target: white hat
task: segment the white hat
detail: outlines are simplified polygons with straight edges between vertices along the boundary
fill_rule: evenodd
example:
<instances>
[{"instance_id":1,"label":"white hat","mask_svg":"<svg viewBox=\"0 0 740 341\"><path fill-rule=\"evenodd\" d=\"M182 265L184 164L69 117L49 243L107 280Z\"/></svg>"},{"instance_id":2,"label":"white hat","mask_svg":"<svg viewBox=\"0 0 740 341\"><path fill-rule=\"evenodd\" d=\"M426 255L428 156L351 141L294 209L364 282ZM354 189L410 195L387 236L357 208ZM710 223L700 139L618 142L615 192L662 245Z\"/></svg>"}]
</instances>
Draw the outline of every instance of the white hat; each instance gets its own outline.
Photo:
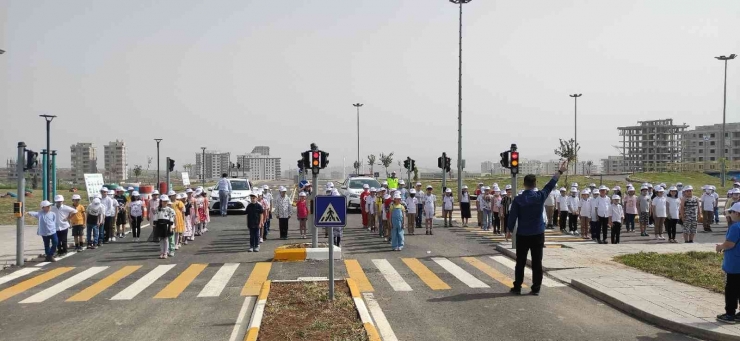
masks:
<instances>
[{"instance_id":1,"label":"white hat","mask_svg":"<svg viewBox=\"0 0 740 341\"><path fill-rule=\"evenodd\" d=\"M392 197L388 194L385 194L383 197L384 200L386 200Z\"/></svg>"},{"instance_id":2,"label":"white hat","mask_svg":"<svg viewBox=\"0 0 740 341\"><path fill-rule=\"evenodd\" d=\"M509 190L513 187L510 185L506 185L505 188L505 190Z\"/></svg>"},{"instance_id":3,"label":"white hat","mask_svg":"<svg viewBox=\"0 0 740 341\"><path fill-rule=\"evenodd\" d=\"M134 196L138 196L141 194L137 191L133 191L131 195Z\"/></svg>"},{"instance_id":4,"label":"white hat","mask_svg":"<svg viewBox=\"0 0 740 341\"><path fill-rule=\"evenodd\" d=\"M691 191L693 190L693 186L689 185L687 185L688 186L685 186L684 190L687 191L685 190Z\"/></svg>"},{"instance_id":5,"label":"white hat","mask_svg":"<svg viewBox=\"0 0 740 341\"><path fill-rule=\"evenodd\" d=\"M661 183L660 186L664 188L666 187L666 184L665 183Z\"/></svg>"},{"instance_id":6,"label":"white hat","mask_svg":"<svg viewBox=\"0 0 740 341\"><path fill-rule=\"evenodd\" d=\"M402 179L400 179L398 183L400 185L405 185L405 181Z\"/></svg>"},{"instance_id":7,"label":"white hat","mask_svg":"<svg viewBox=\"0 0 740 341\"><path fill-rule=\"evenodd\" d=\"M194 193L195 196L196 194L196 196L201 194L203 193L202 189L196 189Z\"/></svg>"},{"instance_id":8,"label":"white hat","mask_svg":"<svg viewBox=\"0 0 740 341\"><path fill-rule=\"evenodd\" d=\"M599 188L600 192L602 190L607 190L607 191L609 190L608 187L604 186L606 185L601 185Z\"/></svg>"},{"instance_id":9,"label":"white hat","mask_svg":"<svg viewBox=\"0 0 740 341\"><path fill-rule=\"evenodd\" d=\"M326 187L331 188L335 187L334 186L333 182L327 182Z\"/></svg>"},{"instance_id":10,"label":"white hat","mask_svg":"<svg viewBox=\"0 0 740 341\"><path fill-rule=\"evenodd\" d=\"M189 188L187 189L186 189L185 193L192 193L193 191L193 190Z\"/></svg>"},{"instance_id":11,"label":"white hat","mask_svg":"<svg viewBox=\"0 0 740 341\"><path fill-rule=\"evenodd\" d=\"M150 194L153 195L158 195L160 194L158 190L152 190L154 191Z\"/></svg>"},{"instance_id":12,"label":"white hat","mask_svg":"<svg viewBox=\"0 0 740 341\"><path fill-rule=\"evenodd\" d=\"M72 200L81 200L81 196L78 194L73 194L72 196Z\"/></svg>"},{"instance_id":13,"label":"white hat","mask_svg":"<svg viewBox=\"0 0 740 341\"><path fill-rule=\"evenodd\" d=\"M734 188L727 192L730 194L740 194L740 189Z\"/></svg>"},{"instance_id":14,"label":"white hat","mask_svg":"<svg viewBox=\"0 0 740 341\"><path fill-rule=\"evenodd\" d=\"M654 189L658 192L664 192L664 188L660 186L659 186Z\"/></svg>"},{"instance_id":15,"label":"white hat","mask_svg":"<svg viewBox=\"0 0 740 341\"><path fill-rule=\"evenodd\" d=\"M649 188L645 185L642 185L641 190L646 190Z\"/></svg>"},{"instance_id":16,"label":"white hat","mask_svg":"<svg viewBox=\"0 0 740 341\"><path fill-rule=\"evenodd\" d=\"M299 197L306 197L306 193L304 192L300 192L299 195Z\"/></svg>"},{"instance_id":17,"label":"white hat","mask_svg":"<svg viewBox=\"0 0 740 341\"><path fill-rule=\"evenodd\" d=\"M578 191L576 187L572 187L570 191L572 193L577 193Z\"/></svg>"},{"instance_id":18,"label":"white hat","mask_svg":"<svg viewBox=\"0 0 740 341\"><path fill-rule=\"evenodd\" d=\"M265 190L269 190L269 186L268 185L264 185L261 187Z\"/></svg>"},{"instance_id":19,"label":"white hat","mask_svg":"<svg viewBox=\"0 0 740 341\"><path fill-rule=\"evenodd\" d=\"M621 187L617 185L616 187L615 185L615 189L617 190L621 190Z\"/></svg>"},{"instance_id":20,"label":"white hat","mask_svg":"<svg viewBox=\"0 0 740 341\"><path fill-rule=\"evenodd\" d=\"M467 185L463 185L462 189L468 189L468 186Z\"/></svg>"},{"instance_id":21,"label":"white hat","mask_svg":"<svg viewBox=\"0 0 740 341\"><path fill-rule=\"evenodd\" d=\"M490 187L488 186L484 186L483 185L482 190L487 191L491 190L490 189Z\"/></svg>"},{"instance_id":22,"label":"white hat","mask_svg":"<svg viewBox=\"0 0 740 341\"><path fill-rule=\"evenodd\" d=\"M412 189L409 190L409 193L412 194L416 194L416 190L412 188Z\"/></svg>"},{"instance_id":23,"label":"white hat","mask_svg":"<svg viewBox=\"0 0 740 341\"><path fill-rule=\"evenodd\" d=\"M100 198L95 197L95 199L94 197L92 203L96 205L99 205L101 202Z\"/></svg>"},{"instance_id":24,"label":"white hat","mask_svg":"<svg viewBox=\"0 0 740 341\"><path fill-rule=\"evenodd\" d=\"M109 189L105 187L102 187L100 191L100 192L107 193L109 192Z\"/></svg>"},{"instance_id":25,"label":"white hat","mask_svg":"<svg viewBox=\"0 0 740 341\"><path fill-rule=\"evenodd\" d=\"M735 182L734 185L736 186L740 186L740 182Z\"/></svg>"},{"instance_id":26,"label":"white hat","mask_svg":"<svg viewBox=\"0 0 740 341\"><path fill-rule=\"evenodd\" d=\"M478 185L478 186L482 186L484 183L483 182L479 182Z\"/></svg>"},{"instance_id":27,"label":"white hat","mask_svg":"<svg viewBox=\"0 0 740 341\"><path fill-rule=\"evenodd\" d=\"M619 200L621 199L619 195L613 195L612 198L612 200Z\"/></svg>"},{"instance_id":28,"label":"white hat","mask_svg":"<svg viewBox=\"0 0 740 341\"><path fill-rule=\"evenodd\" d=\"M566 191L565 187L562 187L558 190L561 191Z\"/></svg>"},{"instance_id":29,"label":"white hat","mask_svg":"<svg viewBox=\"0 0 740 341\"><path fill-rule=\"evenodd\" d=\"M588 186L591 187L596 187L595 183L592 183Z\"/></svg>"},{"instance_id":30,"label":"white hat","mask_svg":"<svg viewBox=\"0 0 740 341\"><path fill-rule=\"evenodd\" d=\"M494 186L493 191L495 192L499 192L501 191L499 187L498 186Z\"/></svg>"},{"instance_id":31,"label":"white hat","mask_svg":"<svg viewBox=\"0 0 740 341\"><path fill-rule=\"evenodd\" d=\"M669 189L669 191L677 191L677 187L675 186L671 186Z\"/></svg>"},{"instance_id":32,"label":"white hat","mask_svg":"<svg viewBox=\"0 0 740 341\"><path fill-rule=\"evenodd\" d=\"M164 202L169 202L170 200L171 199L167 196L161 196L160 200Z\"/></svg>"},{"instance_id":33,"label":"white hat","mask_svg":"<svg viewBox=\"0 0 740 341\"><path fill-rule=\"evenodd\" d=\"M621 190L617 187L615 187L611 189L613 190L611 191L616 191Z\"/></svg>"},{"instance_id":34,"label":"white hat","mask_svg":"<svg viewBox=\"0 0 740 341\"><path fill-rule=\"evenodd\" d=\"M634 187L630 185L630 186L627 187L627 191L635 191L635 188Z\"/></svg>"},{"instance_id":35,"label":"white hat","mask_svg":"<svg viewBox=\"0 0 740 341\"><path fill-rule=\"evenodd\" d=\"M419 182L418 183L417 181L416 186L420 186L423 184Z\"/></svg>"},{"instance_id":36,"label":"white hat","mask_svg":"<svg viewBox=\"0 0 740 341\"><path fill-rule=\"evenodd\" d=\"M95 198L102 198L102 197L100 193L96 193L92 196Z\"/></svg>"},{"instance_id":37,"label":"white hat","mask_svg":"<svg viewBox=\"0 0 740 341\"><path fill-rule=\"evenodd\" d=\"M571 187L578 187L578 183L574 183L576 182L572 183Z\"/></svg>"},{"instance_id":38,"label":"white hat","mask_svg":"<svg viewBox=\"0 0 740 341\"><path fill-rule=\"evenodd\" d=\"M716 187L712 185L708 187L710 188L708 189L712 190L716 190Z\"/></svg>"},{"instance_id":39,"label":"white hat","mask_svg":"<svg viewBox=\"0 0 740 341\"><path fill-rule=\"evenodd\" d=\"M251 197L255 196L253 197L258 197L258 193L255 191L251 192L250 192L249 196ZM301 192L302 194L304 193L302 192ZM197 194L197 191L196 192Z\"/></svg>"},{"instance_id":40,"label":"white hat","mask_svg":"<svg viewBox=\"0 0 740 341\"><path fill-rule=\"evenodd\" d=\"M370 192L377 192L376 188L375 187L371 187L370 190Z\"/></svg>"},{"instance_id":41,"label":"white hat","mask_svg":"<svg viewBox=\"0 0 740 341\"><path fill-rule=\"evenodd\" d=\"M647 184L648 188L653 188L653 185L649 183Z\"/></svg>"},{"instance_id":42,"label":"white hat","mask_svg":"<svg viewBox=\"0 0 740 341\"><path fill-rule=\"evenodd\" d=\"M182 199L186 197L185 194L181 193L177 193L179 194L176 194L176 198L177 200Z\"/></svg>"},{"instance_id":43,"label":"white hat","mask_svg":"<svg viewBox=\"0 0 740 341\"><path fill-rule=\"evenodd\" d=\"M728 211L731 212L740 212L740 202L736 202L738 203L734 203Z\"/></svg>"},{"instance_id":44,"label":"white hat","mask_svg":"<svg viewBox=\"0 0 740 341\"><path fill-rule=\"evenodd\" d=\"M680 182L678 182L677 181L676 186L682 186L684 185ZM740 183L735 183L738 185L740 185Z\"/></svg>"},{"instance_id":45,"label":"white hat","mask_svg":"<svg viewBox=\"0 0 740 341\"><path fill-rule=\"evenodd\" d=\"M369 189L370 188L369 184L363 184L363 189Z\"/></svg>"},{"instance_id":46,"label":"white hat","mask_svg":"<svg viewBox=\"0 0 740 341\"><path fill-rule=\"evenodd\" d=\"M61 195L56 195L54 198L54 202L62 202L64 201L64 197Z\"/></svg>"},{"instance_id":47,"label":"white hat","mask_svg":"<svg viewBox=\"0 0 740 341\"><path fill-rule=\"evenodd\" d=\"M599 194L599 193L598 189L593 189L592 192L592 194L597 195L595 194Z\"/></svg>"},{"instance_id":48,"label":"white hat","mask_svg":"<svg viewBox=\"0 0 740 341\"><path fill-rule=\"evenodd\" d=\"M126 189L129 191L133 191L134 189L134 187L130 186Z\"/></svg>"},{"instance_id":49,"label":"white hat","mask_svg":"<svg viewBox=\"0 0 740 341\"><path fill-rule=\"evenodd\" d=\"M451 188L447 188L445 191L445 193L452 193L452 192Z\"/></svg>"},{"instance_id":50,"label":"white hat","mask_svg":"<svg viewBox=\"0 0 740 341\"><path fill-rule=\"evenodd\" d=\"M279 188L279 192L286 192L287 190L284 186L280 186Z\"/></svg>"},{"instance_id":51,"label":"white hat","mask_svg":"<svg viewBox=\"0 0 740 341\"><path fill-rule=\"evenodd\" d=\"M382 187L377 190L379 191L387 191L387 189L383 187Z\"/></svg>"},{"instance_id":52,"label":"white hat","mask_svg":"<svg viewBox=\"0 0 740 341\"><path fill-rule=\"evenodd\" d=\"M116 191L122 191L125 189L121 186L118 186L116 189Z\"/></svg>"},{"instance_id":53,"label":"white hat","mask_svg":"<svg viewBox=\"0 0 740 341\"><path fill-rule=\"evenodd\" d=\"M493 185L494 187L499 185L497 184L499 183L494 183Z\"/></svg>"},{"instance_id":54,"label":"white hat","mask_svg":"<svg viewBox=\"0 0 740 341\"><path fill-rule=\"evenodd\" d=\"M588 195L592 192L588 189L584 189L581 193L583 195Z\"/></svg>"},{"instance_id":55,"label":"white hat","mask_svg":"<svg viewBox=\"0 0 740 341\"><path fill-rule=\"evenodd\" d=\"M52 203L46 200L45 200L41 202L40 205L41 208L47 207L52 205Z\"/></svg>"},{"instance_id":56,"label":"white hat","mask_svg":"<svg viewBox=\"0 0 740 341\"><path fill-rule=\"evenodd\" d=\"M176 195L176 192L174 190L170 190L167 195L169 196Z\"/></svg>"},{"instance_id":57,"label":"white hat","mask_svg":"<svg viewBox=\"0 0 740 341\"><path fill-rule=\"evenodd\" d=\"M429 190L427 189L432 189L434 188L430 185L427 185L426 189Z\"/></svg>"},{"instance_id":58,"label":"white hat","mask_svg":"<svg viewBox=\"0 0 740 341\"><path fill-rule=\"evenodd\" d=\"M399 193L395 193L393 197L395 199L401 199L401 194Z\"/></svg>"}]
</instances>

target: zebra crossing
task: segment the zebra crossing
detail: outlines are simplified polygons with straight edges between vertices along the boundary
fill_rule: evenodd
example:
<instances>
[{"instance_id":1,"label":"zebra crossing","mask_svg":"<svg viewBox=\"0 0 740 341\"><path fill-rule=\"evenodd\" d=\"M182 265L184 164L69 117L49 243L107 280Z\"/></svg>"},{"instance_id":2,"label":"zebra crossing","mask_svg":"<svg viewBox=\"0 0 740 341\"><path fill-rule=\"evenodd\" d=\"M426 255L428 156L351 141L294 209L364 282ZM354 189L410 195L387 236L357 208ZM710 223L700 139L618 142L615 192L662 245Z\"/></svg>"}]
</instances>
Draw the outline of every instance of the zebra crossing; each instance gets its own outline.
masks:
<instances>
[{"instance_id":1,"label":"zebra crossing","mask_svg":"<svg viewBox=\"0 0 740 341\"><path fill-rule=\"evenodd\" d=\"M85 302L93 300L104 300L115 302L143 299L163 300L180 298L186 295L188 299L220 298L228 286L241 288L241 296L255 296L269 276L273 263L261 262L254 265L237 263L213 264L200 263L190 264L163 264L150 267L139 265L109 266L94 266L86 268L60 267L45 271L41 268L24 268L0 277L0 305L12 301L25 305L47 302ZM401 293L412 293L419 290L456 290L472 291L494 288L501 285L511 288L513 280L513 261L502 256L478 256L474 257L462 257L400 258L363 260L347 259L343 262L348 276L356 281L361 292L373 292L377 286ZM546 277L542 285L553 287L564 286ZM531 272L527 271L526 276L531 279Z\"/></svg>"},{"instance_id":2,"label":"zebra crossing","mask_svg":"<svg viewBox=\"0 0 740 341\"><path fill-rule=\"evenodd\" d=\"M584 239L579 236L564 234L558 230L545 230L545 239L546 245L549 244L555 243L594 242L590 239ZM463 227L463 229L470 233L474 234L480 237L494 242L501 243L507 242L507 241L504 235L495 235L490 231L484 231L477 227Z\"/></svg>"}]
</instances>

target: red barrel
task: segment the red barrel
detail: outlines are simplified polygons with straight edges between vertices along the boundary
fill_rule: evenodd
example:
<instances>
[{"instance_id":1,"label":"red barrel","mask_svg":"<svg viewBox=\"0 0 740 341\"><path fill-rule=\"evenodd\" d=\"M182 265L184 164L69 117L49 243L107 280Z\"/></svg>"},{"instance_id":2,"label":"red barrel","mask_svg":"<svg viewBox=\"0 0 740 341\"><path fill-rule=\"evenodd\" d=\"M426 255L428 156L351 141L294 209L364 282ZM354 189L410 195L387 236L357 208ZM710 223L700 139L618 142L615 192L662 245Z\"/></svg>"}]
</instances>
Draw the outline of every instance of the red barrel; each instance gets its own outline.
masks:
<instances>
[{"instance_id":1,"label":"red barrel","mask_svg":"<svg viewBox=\"0 0 740 341\"><path fill-rule=\"evenodd\" d=\"M154 187L151 185L141 185L139 189L140 194L149 194L153 192Z\"/></svg>"},{"instance_id":2,"label":"red barrel","mask_svg":"<svg viewBox=\"0 0 740 341\"><path fill-rule=\"evenodd\" d=\"M166 195L168 192L168 190L167 183L163 181L159 183L159 191L162 195Z\"/></svg>"}]
</instances>

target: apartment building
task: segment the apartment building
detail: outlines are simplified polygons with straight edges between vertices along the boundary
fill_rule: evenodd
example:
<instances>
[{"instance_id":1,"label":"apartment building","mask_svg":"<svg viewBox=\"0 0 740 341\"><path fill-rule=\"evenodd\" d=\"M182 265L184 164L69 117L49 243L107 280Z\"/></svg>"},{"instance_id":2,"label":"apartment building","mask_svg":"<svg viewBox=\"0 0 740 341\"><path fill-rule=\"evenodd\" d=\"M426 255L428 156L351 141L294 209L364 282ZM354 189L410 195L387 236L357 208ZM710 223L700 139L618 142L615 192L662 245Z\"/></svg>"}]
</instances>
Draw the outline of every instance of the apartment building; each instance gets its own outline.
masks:
<instances>
[{"instance_id":1,"label":"apartment building","mask_svg":"<svg viewBox=\"0 0 740 341\"><path fill-rule=\"evenodd\" d=\"M119 182L127 180L128 176L127 167L128 169L126 144L124 142L116 140L104 146L104 166L105 170L104 177L107 181Z\"/></svg>"},{"instance_id":2,"label":"apartment building","mask_svg":"<svg viewBox=\"0 0 740 341\"><path fill-rule=\"evenodd\" d=\"M97 164L97 157L96 148L90 143L78 143L70 147L71 165L71 177L73 182L79 184L84 183L84 174L89 173L98 173Z\"/></svg>"}]
</instances>

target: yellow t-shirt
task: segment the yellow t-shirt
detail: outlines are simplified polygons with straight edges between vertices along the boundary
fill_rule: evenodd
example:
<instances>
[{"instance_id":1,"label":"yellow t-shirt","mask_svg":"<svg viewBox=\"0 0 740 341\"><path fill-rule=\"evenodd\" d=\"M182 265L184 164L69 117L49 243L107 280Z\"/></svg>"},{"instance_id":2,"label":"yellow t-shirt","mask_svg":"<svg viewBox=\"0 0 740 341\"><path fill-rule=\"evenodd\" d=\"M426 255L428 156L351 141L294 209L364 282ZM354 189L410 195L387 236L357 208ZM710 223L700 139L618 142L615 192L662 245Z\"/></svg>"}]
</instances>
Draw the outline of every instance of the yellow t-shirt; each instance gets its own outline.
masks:
<instances>
[{"instance_id":1,"label":"yellow t-shirt","mask_svg":"<svg viewBox=\"0 0 740 341\"><path fill-rule=\"evenodd\" d=\"M82 205L78 205L77 207L73 207L77 210L77 213L69 216L69 221L71 225L72 226L76 226L80 225L84 226L85 224L86 211L84 206Z\"/></svg>"},{"instance_id":2,"label":"yellow t-shirt","mask_svg":"<svg viewBox=\"0 0 740 341\"><path fill-rule=\"evenodd\" d=\"M184 211L185 205L181 201L177 200L172 205L172 207L175 212L175 221L174 228L175 232L180 233L184 233L185 227L185 223L183 209Z\"/></svg>"}]
</instances>

